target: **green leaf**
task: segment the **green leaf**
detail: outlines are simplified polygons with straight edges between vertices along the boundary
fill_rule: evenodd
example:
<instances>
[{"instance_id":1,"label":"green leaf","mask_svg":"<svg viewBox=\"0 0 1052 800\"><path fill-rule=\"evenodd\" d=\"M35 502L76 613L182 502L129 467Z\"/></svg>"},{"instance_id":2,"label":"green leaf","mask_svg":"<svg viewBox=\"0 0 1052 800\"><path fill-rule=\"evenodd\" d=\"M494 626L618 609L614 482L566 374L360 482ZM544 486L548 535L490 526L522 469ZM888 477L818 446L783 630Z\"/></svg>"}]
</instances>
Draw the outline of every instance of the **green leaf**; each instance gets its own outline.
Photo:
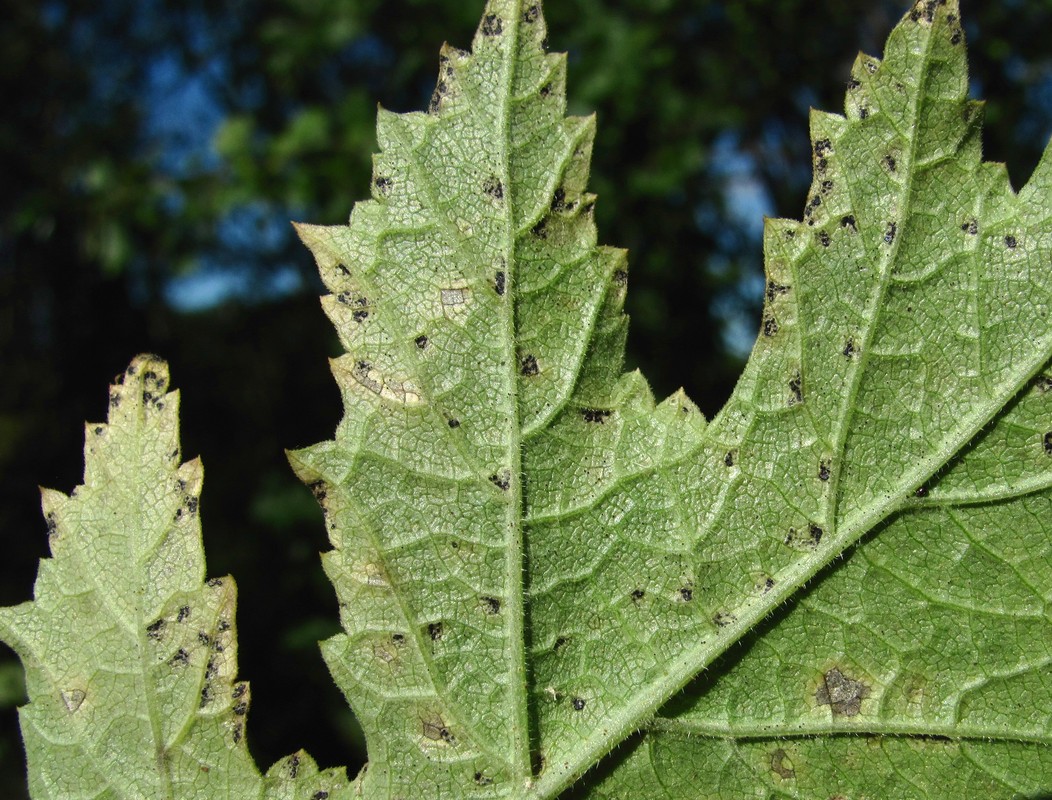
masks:
<instances>
[{"instance_id":1,"label":"green leaf","mask_svg":"<svg viewBox=\"0 0 1052 800\"><path fill-rule=\"evenodd\" d=\"M1049 378L1052 284L1052 154L1017 196L1002 166L981 161L981 104L968 100L963 35L956 1L919 1L890 35L884 62L860 55L849 83L845 115L812 114L815 180L802 221L767 220L767 300L763 326L745 373L727 406L708 426L682 393L656 405L642 376L620 373L626 322L621 310L627 276L624 253L597 246L586 182L594 121L565 117L565 56L546 54L539 2L490 0L470 53L445 48L429 114L380 114L372 200L356 204L348 227L299 226L331 294L322 299L348 353L332 363L347 409L334 440L290 455L295 468L322 501L334 549L323 560L339 596L344 632L322 646L330 669L366 728L370 762L359 783L365 797L555 797L603 761L581 786L601 797L1011 797L1052 790L1052 695L1046 669L1052 661L1052 452Z\"/></svg>"},{"instance_id":2,"label":"green leaf","mask_svg":"<svg viewBox=\"0 0 1052 800\"><path fill-rule=\"evenodd\" d=\"M68 496L49 489L41 492L52 556L41 561L33 601L0 609L0 636L23 660L30 703L19 710L33 798L306 798L308 788L349 791L342 770L320 774L305 755L291 756L304 766L291 772L277 765L264 783L245 746L245 722L251 697L248 682L237 681L236 588L231 577L206 580L198 511L203 472L199 459L180 464L176 392L170 392L167 364L152 356L139 356L109 391L109 423L86 425L84 484Z\"/></svg>"}]
</instances>

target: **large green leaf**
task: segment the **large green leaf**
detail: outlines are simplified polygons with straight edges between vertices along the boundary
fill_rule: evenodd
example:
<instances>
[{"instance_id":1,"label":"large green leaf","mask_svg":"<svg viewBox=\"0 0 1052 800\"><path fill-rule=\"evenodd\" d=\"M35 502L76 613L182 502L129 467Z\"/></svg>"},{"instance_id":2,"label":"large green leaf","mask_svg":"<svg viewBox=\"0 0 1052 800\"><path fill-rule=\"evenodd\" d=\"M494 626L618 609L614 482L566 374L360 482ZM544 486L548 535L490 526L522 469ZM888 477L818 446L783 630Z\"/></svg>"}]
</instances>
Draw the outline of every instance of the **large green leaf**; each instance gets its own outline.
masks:
<instances>
[{"instance_id":1,"label":"large green leaf","mask_svg":"<svg viewBox=\"0 0 1052 800\"><path fill-rule=\"evenodd\" d=\"M29 704L20 710L33 798L163 799L262 798L269 800L347 795L348 787L342 769L320 773L306 754L291 755L262 778L246 748L245 724L251 697L248 682L236 681L235 585L231 577L206 579L198 511L203 472L199 459L180 464L177 393L169 391L168 365L153 356L139 356L109 390L109 423L86 425L84 484L68 496L52 490L42 491L52 557L41 561L33 601L0 609L0 637L17 651L25 667Z\"/></svg>"},{"instance_id":2,"label":"large green leaf","mask_svg":"<svg viewBox=\"0 0 1052 800\"><path fill-rule=\"evenodd\" d=\"M1003 167L981 161L981 105L968 100L963 35L956 1L918 2L893 32L883 61L860 56L851 75L845 115L812 115L815 178L802 221L769 220L766 227L767 307L755 350L731 401L709 426L681 393L656 406L641 375L623 373L625 255L598 246L586 187L593 120L564 118L565 57L546 54L539 2L490 0L470 53L446 48L429 113L381 114L372 201L357 204L347 227L300 226L331 293L322 301L348 353L332 363L347 409L334 441L291 454L293 464L323 502L334 549L324 559L339 596L345 632L323 645L327 663L367 730L370 764L359 783L366 797L553 797L625 744L580 786L610 797L1000 797L1051 790L1052 659L1051 380L1035 377L1052 357L1052 154L1017 196Z\"/></svg>"}]
</instances>

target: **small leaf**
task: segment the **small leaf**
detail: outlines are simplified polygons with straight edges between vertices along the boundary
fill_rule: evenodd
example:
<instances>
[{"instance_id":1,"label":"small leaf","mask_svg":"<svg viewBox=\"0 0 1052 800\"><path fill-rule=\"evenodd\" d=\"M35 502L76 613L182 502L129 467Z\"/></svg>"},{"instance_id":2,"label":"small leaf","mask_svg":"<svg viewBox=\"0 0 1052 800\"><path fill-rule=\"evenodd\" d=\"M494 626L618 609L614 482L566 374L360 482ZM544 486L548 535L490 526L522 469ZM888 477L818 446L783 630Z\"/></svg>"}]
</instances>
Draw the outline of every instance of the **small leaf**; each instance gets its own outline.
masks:
<instances>
[{"instance_id":1,"label":"small leaf","mask_svg":"<svg viewBox=\"0 0 1052 800\"><path fill-rule=\"evenodd\" d=\"M30 703L19 710L27 752L31 793L36 797L263 798L264 785L246 748L245 727L250 701L249 684L237 681L236 588L231 577L206 579L198 510L203 473L199 460L180 464L177 414L179 394L169 391L168 365L154 356L139 356L110 389L108 423L86 425L84 484L68 496L49 489L42 492L52 556L41 561L33 601L0 609L0 637L17 651L25 668ZM334 774L327 785L345 788L347 780Z\"/></svg>"}]
</instances>

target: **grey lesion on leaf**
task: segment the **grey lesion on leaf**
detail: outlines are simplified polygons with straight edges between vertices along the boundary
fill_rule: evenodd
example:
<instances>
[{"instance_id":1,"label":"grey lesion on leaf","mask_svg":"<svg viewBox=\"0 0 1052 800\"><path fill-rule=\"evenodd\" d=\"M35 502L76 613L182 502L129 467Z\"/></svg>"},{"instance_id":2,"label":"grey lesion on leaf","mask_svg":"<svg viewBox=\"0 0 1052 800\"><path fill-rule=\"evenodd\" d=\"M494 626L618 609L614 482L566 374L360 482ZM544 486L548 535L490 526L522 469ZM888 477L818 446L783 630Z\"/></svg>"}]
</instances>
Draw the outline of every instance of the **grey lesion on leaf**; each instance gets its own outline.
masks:
<instances>
[{"instance_id":1,"label":"grey lesion on leaf","mask_svg":"<svg viewBox=\"0 0 1052 800\"><path fill-rule=\"evenodd\" d=\"M86 693L83 689L75 688L71 688L60 691L60 696L63 704L67 711L72 714L80 710L86 698Z\"/></svg>"},{"instance_id":2,"label":"grey lesion on leaf","mask_svg":"<svg viewBox=\"0 0 1052 800\"><path fill-rule=\"evenodd\" d=\"M825 673L815 692L815 700L820 705L829 705L834 716L845 717L854 717L860 713L863 700L870 696L871 690L869 686L862 681L847 676L838 667L833 667Z\"/></svg>"},{"instance_id":3,"label":"grey lesion on leaf","mask_svg":"<svg viewBox=\"0 0 1052 800\"><path fill-rule=\"evenodd\" d=\"M785 749L779 748L770 753L770 769L782 779L786 780L795 779L796 775L795 766Z\"/></svg>"}]
</instances>

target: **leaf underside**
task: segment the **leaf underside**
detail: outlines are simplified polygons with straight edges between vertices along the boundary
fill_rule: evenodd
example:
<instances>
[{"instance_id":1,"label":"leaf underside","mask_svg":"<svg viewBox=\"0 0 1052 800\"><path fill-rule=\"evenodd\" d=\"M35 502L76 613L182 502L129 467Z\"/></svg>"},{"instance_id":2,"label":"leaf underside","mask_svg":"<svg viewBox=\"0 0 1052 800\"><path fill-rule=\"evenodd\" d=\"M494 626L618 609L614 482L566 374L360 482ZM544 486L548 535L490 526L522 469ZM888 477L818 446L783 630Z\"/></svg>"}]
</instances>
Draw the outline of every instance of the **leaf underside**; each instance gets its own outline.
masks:
<instances>
[{"instance_id":1,"label":"leaf underside","mask_svg":"<svg viewBox=\"0 0 1052 800\"><path fill-rule=\"evenodd\" d=\"M109 390L109 423L86 425L84 484L69 495L43 489L42 501L52 557L41 560L33 601L0 609L0 635L23 659L30 702L19 711L33 798L120 800L125 798L305 800L320 792L333 799L350 796L344 770L320 771L302 751L281 761L264 777L259 774L246 748L245 727L251 696L248 682L237 681L236 588L231 577L206 580L199 515L203 471L199 459L180 464L177 392L170 392L167 364L153 356L139 356Z\"/></svg>"},{"instance_id":2,"label":"leaf underside","mask_svg":"<svg viewBox=\"0 0 1052 800\"><path fill-rule=\"evenodd\" d=\"M623 374L625 254L598 246L586 184L594 120L565 117L565 56L544 53L545 26L539 2L490 0L470 52L444 48L436 91L428 113L380 114L372 200L356 204L348 227L300 226L330 292L322 301L348 353L332 362L347 410L334 440L291 454L294 466L321 499L334 548L323 560L340 598L344 632L322 646L330 669L367 729L370 764L358 781L365 797L553 797L571 786L596 797L1030 797L1052 789L1052 515L1051 303L1052 295L1052 155L1016 195L1002 165L981 162L981 105L968 99L963 34L956 1L918 2L892 32L883 61L860 55L852 71L844 115L813 113L814 180L802 221L766 221L767 298L763 327L744 375L724 410L709 425L681 392L657 405L640 374Z\"/></svg>"}]
</instances>

